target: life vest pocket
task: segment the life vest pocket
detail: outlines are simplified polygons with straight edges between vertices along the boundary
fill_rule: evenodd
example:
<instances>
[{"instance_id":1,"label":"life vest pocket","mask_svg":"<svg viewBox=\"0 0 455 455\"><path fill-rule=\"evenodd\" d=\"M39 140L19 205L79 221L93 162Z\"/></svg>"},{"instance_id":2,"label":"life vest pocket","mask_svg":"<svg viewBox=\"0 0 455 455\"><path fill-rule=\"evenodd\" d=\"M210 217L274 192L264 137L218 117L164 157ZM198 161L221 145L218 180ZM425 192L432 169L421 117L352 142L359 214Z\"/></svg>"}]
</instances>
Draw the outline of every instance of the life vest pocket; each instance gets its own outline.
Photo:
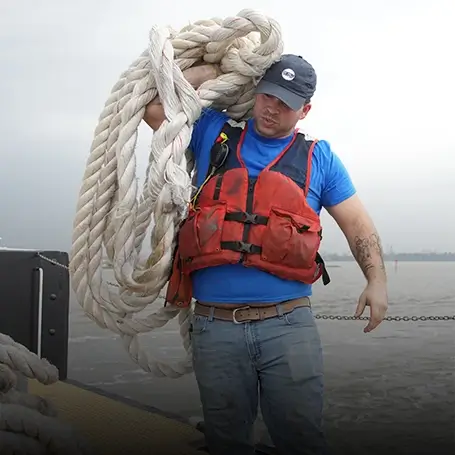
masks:
<instances>
[{"instance_id":1,"label":"life vest pocket","mask_svg":"<svg viewBox=\"0 0 455 455\"><path fill-rule=\"evenodd\" d=\"M287 211L280 208L272 207L270 212L269 219L262 238L262 246L261 257L264 261L294 268L308 269L314 266L316 255L320 246L321 238L320 232L321 227L318 219L310 213L306 216L304 216Z\"/></svg>"},{"instance_id":2,"label":"life vest pocket","mask_svg":"<svg viewBox=\"0 0 455 455\"><path fill-rule=\"evenodd\" d=\"M203 207L196 208L189 216L180 229L179 234L179 242L180 254L183 259L193 258L202 255L218 252L221 250L221 244L222 232L227 209L226 203L220 201L206 202Z\"/></svg>"}]
</instances>

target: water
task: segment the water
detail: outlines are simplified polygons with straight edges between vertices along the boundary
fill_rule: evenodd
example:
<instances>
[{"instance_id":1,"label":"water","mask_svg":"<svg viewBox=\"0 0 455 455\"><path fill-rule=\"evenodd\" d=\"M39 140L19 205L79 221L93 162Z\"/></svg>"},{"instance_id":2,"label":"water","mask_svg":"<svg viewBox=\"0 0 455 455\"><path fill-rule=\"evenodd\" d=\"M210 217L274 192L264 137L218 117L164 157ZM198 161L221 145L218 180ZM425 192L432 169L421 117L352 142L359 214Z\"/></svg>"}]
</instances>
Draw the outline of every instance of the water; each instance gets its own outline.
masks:
<instances>
[{"instance_id":1,"label":"water","mask_svg":"<svg viewBox=\"0 0 455 455\"><path fill-rule=\"evenodd\" d=\"M335 453L361 453L376 454L400 450L414 454L430 454L455 453L455 390L453 373L455 364L455 321L384 322L371 334L364 334L362 330L367 321L317 320L323 342L326 375L325 416L326 431ZM177 379L157 379L144 372L131 360L117 336L98 327L84 315L78 304L71 301L69 377L114 393L186 418L201 414L198 391L193 374ZM396 271L393 263L388 263L390 306L388 316L410 316L455 315L455 263L399 263ZM364 280L355 263L340 263L338 268L330 268L332 283L326 287L316 284L312 301L314 313L334 315L353 315L358 298L364 287ZM184 356L176 321L172 321L163 328L141 337L141 342L149 354L164 359L175 360Z\"/></svg>"}]
</instances>

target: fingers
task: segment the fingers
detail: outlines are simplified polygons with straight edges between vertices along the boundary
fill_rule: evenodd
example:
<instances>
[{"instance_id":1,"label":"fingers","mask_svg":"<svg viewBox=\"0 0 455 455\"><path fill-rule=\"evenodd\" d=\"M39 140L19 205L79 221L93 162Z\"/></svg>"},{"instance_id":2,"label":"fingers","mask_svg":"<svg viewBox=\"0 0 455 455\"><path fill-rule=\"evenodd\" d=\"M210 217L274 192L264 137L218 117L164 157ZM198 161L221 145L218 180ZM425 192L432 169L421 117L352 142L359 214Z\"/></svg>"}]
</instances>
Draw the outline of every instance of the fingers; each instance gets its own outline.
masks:
<instances>
[{"instance_id":1,"label":"fingers","mask_svg":"<svg viewBox=\"0 0 455 455\"><path fill-rule=\"evenodd\" d=\"M364 333L368 333L375 329L379 324L380 324L381 320L376 318L371 315L370 318L369 322L365 328L363 329ZM373 311L370 312L373 313Z\"/></svg>"},{"instance_id":2,"label":"fingers","mask_svg":"<svg viewBox=\"0 0 455 455\"><path fill-rule=\"evenodd\" d=\"M362 293L359 299L357 307L355 312L354 317L360 317L363 313L365 309L366 305L366 296Z\"/></svg>"},{"instance_id":3,"label":"fingers","mask_svg":"<svg viewBox=\"0 0 455 455\"><path fill-rule=\"evenodd\" d=\"M354 316L356 318L360 317L364 313L366 306L370 306L370 315L368 324L363 329L364 333L368 333L375 329L383 320L387 311L387 298L383 299L374 297L370 299L370 294L367 289L360 295L356 310Z\"/></svg>"},{"instance_id":4,"label":"fingers","mask_svg":"<svg viewBox=\"0 0 455 455\"><path fill-rule=\"evenodd\" d=\"M379 307L376 305L372 306L370 306L370 317L369 322L365 328L363 329L364 333L368 333L375 329L383 320L385 315L385 308Z\"/></svg>"}]
</instances>

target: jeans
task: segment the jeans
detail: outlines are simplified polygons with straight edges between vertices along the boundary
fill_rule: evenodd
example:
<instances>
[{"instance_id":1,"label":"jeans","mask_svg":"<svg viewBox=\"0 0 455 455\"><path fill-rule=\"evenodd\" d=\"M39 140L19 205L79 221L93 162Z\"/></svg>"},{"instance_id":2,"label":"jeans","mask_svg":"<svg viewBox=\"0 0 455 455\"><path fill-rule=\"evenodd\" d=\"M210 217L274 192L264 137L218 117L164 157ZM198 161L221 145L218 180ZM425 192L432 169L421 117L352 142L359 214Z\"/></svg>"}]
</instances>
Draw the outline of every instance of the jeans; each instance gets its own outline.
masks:
<instances>
[{"instance_id":1,"label":"jeans","mask_svg":"<svg viewBox=\"0 0 455 455\"><path fill-rule=\"evenodd\" d=\"M201 398L204 420L206 441L211 455L254 455L254 425L259 404L268 431L278 453L282 455L322 455L327 453L325 438L322 430L323 382L322 348L318 330L310 307L301 307L283 315L278 304L279 316L261 321L253 321L240 324L193 314L191 328L194 370Z\"/></svg>"}]
</instances>

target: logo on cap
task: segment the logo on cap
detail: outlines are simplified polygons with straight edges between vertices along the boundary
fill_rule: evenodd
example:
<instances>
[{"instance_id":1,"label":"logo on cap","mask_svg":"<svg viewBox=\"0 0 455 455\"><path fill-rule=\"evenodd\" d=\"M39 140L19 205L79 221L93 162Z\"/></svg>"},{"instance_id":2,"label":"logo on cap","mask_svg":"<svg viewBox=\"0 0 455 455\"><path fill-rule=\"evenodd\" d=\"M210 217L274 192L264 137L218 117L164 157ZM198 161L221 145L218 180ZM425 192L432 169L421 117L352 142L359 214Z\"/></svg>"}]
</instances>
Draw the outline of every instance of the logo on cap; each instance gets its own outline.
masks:
<instances>
[{"instance_id":1,"label":"logo on cap","mask_svg":"<svg viewBox=\"0 0 455 455\"><path fill-rule=\"evenodd\" d=\"M290 81L294 79L295 77L295 73L292 69L288 68L282 71L282 78L288 81Z\"/></svg>"}]
</instances>

